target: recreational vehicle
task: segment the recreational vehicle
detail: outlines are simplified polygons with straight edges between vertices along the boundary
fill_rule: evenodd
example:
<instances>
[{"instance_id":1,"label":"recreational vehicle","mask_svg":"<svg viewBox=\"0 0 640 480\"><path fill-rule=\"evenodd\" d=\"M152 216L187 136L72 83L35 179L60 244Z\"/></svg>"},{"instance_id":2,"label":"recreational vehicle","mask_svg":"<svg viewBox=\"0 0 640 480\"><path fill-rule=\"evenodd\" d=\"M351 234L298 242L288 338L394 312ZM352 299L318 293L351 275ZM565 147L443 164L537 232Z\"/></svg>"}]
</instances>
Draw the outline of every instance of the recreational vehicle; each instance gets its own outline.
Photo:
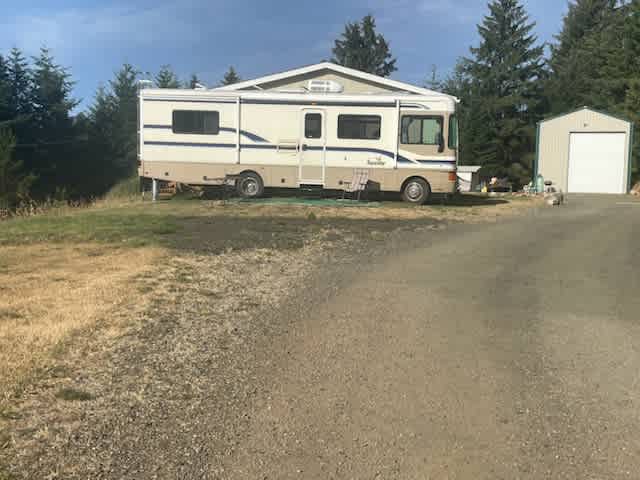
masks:
<instances>
[{"instance_id":1,"label":"recreational vehicle","mask_svg":"<svg viewBox=\"0 0 640 480\"><path fill-rule=\"evenodd\" d=\"M333 75L331 79L313 78L306 80L302 87L260 88L258 84L206 90L141 89L139 95L139 173L144 178L198 185L213 185L230 176L235 183L238 194L244 197L262 196L265 187L294 188L343 189L352 179L355 171L366 172L368 185L377 190L400 192L406 202L424 203L432 192L454 193L456 189L457 128L455 114L456 98L415 87L413 92L396 89L390 91L346 92L343 83L366 74L322 63ZM401 83L375 77L378 82Z\"/></svg>"}]
</instances>

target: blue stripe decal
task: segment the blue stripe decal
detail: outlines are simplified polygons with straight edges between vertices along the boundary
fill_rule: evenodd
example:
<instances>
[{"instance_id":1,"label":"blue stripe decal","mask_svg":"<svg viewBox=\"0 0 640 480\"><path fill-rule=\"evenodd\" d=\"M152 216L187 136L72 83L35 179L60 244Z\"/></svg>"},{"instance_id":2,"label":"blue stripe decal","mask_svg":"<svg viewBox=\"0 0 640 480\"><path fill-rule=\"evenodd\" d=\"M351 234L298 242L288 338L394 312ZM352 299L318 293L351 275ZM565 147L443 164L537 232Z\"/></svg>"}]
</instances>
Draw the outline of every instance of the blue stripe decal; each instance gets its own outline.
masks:
<instances>
[{"instance_id":1,"label":"blue stripe decal","mask_svg":"<svg viewBox=\"0 0 640 480\"><path fill-rule=\"evenodd\" d=\"M144 145L161 146L176 146L199 147L222 148L235 148L236 144L208 143L180 142L144 141ZM326 150L332 152L349 152L372 153L383 155L390 158L394 158L394 153L384 150L372 148L348 147L326 147ZM455 164L456 160L417 160L413 161L403 156L398 155L397 163L420 164L444 164L451 163ZM278 146L266 143L268 144L241 144L241 148L252 149L258 149L273 150L278 149ZM304 150L315 151L321 151L323 147L312 146L310 147L305 147ZM281 150L294 150L296 147L280 147Z\"/></svg>"},{"instance_id":2,"label":"blue stripe decal","mask_svg":"<svg viewBox=\"0 0 640 480\"><path fill-rule=\"evenodd\" d=\"M198 147L202 147L225 148L234 148L237 146L234 144L210 143L182 142L176 142L154 141L145 141L144 144L154 146L175 146Z\"/></svg>"},{"instance_id":3,"label":"blue stripe decal","mask_svg":"<svg viewBox=\"0 0 640 480\"><path fill-rule=\"evenodd\" d=\"M268 143L268 140L253 133L241 129L241 135L242 135L255 142ZM170 125L144 124L143 128L147 129L151 129L172 130L172 126ZM220 127L219 130L225 132L236 133L236 129L228 127Z\"/></svg>"}]
</instances>

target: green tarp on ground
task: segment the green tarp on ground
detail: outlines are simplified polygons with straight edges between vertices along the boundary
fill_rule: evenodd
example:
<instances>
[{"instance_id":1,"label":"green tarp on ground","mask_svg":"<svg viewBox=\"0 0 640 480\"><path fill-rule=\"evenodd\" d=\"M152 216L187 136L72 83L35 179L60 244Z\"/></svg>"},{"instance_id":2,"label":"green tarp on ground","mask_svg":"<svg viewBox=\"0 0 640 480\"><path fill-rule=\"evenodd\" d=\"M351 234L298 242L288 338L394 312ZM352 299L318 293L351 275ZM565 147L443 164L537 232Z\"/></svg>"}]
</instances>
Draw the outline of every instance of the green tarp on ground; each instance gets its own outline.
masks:
<instances>
[{"instance_id":1,"label":"green tarp on ground","mask_svg":"<svg viewBox=\"0 0 640 480\"><path fill-rule=\"evenodd\" d=\"M345 199L313 198L291 197L269 197L271 198L247 199L238 199L236 198L228 200L231 203L273 204L305 205L310 206L322 206L345 207L364 207L375 208L383 206L380 202L369 202Z\"/></svg>"}]
</instances>

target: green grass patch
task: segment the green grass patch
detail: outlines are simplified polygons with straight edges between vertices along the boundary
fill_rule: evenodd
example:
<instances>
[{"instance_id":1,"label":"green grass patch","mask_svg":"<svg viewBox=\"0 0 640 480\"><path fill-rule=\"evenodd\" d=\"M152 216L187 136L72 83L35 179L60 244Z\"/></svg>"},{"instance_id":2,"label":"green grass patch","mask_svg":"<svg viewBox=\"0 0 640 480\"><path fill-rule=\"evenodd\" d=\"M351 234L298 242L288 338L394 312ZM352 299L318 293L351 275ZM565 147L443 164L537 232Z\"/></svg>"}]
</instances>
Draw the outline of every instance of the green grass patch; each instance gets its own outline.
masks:
<instances>
[{"instance_id":1,"label":"green grass patch","mask_svg":"<svg viewBox=\"0 0 640 480\"><path fill-rule=\"evenodd\" d=\"M94 396L87 392L73 388L63 388L54 395L58 398L67 401L89 401L95 398Z\"/></svg>"},{"instance_id":2,"label":"green grass patch","mask_svg":"<svg viewBox=\"0 0 640 480\"><path fill-rule=\"evenodd\" d=\"M81 210L63 215L45 215L13 219L2 222L0 230L0 244L8 245L47 242L98 242L124 244L128 246L141 246L163 243L163 237L179 231L177 220L173 215L142 211L136 207L126 208L94 209Z\"/></svg>"}]
</instances>

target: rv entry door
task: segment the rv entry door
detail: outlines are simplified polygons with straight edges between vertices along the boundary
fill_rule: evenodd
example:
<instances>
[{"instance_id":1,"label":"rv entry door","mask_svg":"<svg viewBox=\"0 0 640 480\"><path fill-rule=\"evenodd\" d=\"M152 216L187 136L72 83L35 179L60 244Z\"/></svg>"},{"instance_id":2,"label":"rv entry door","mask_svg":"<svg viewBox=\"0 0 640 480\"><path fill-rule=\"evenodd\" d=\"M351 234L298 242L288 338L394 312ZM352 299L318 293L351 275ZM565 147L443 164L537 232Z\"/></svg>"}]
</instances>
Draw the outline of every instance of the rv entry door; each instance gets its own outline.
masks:
<instances>
[{"instance_id":1,"label":"rv entry door","mask_svg":"<svg viewBox=\"0 0 640 480\"><path fill-rule=\"evenodd\" d=\"M301 185L324 185L326 136L325 131L325 111L313 108L315 109L302 109L302 123L299 156L299 176L298 183Z\"/></svg>"}]
</instances>

